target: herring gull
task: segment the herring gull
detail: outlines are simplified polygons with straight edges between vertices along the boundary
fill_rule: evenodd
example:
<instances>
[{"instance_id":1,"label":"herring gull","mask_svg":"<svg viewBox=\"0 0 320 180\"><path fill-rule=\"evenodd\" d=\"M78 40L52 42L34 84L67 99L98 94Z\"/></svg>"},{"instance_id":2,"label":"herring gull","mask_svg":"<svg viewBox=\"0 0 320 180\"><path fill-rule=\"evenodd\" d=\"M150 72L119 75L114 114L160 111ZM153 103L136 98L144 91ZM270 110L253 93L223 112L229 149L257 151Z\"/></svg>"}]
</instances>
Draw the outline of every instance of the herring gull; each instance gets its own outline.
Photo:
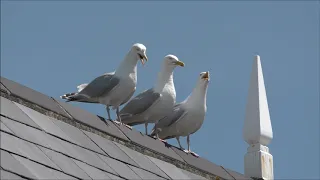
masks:
<instances>
[{"instance_id":1,"label":"herring gull","mask_svg":"<svg viewBox=\"0 0 320 180\"><path fill-rule=\"evenodd\" d=\"M194 133L199 130L203 123L205 116L207 107L206 106L206 97L209 80L209 72L202 72L196 84L196 86L188 98L181 102L176 104L168 115L158 121L155 125L151 134L152 136L156 136L158 139L163 140L172 138L176 138L181 149L183 149L180 143L180 136L187 137L188 150L183 150L187 153L191 153L198 157L198 155L190 150L190 135Z\"/></svg>"},{"instance_id":2,"label":"herring gull","mask_svg":"<svg viewBox=\"0 0 320 180\"><path fill-rule=\"evenodd\" d=\"M136 89L137 79L137 63L139 59L143 65L148 59L146 55L146 48L143 44L135 43L132 47L118 67L114 72L106 73L96 78L88 84L82 84L78 86L78 92L70 93L61 96L62 99L66 99L67 102L72 101L90 103L99 103L105 105L108 113L108 117L111 121L110 112L110 105L114 111L115 108L116 110L117 117L121 124L121 119L119 115L119 106L127 102L131 98L134 93Z\"/></svg>"},{"instance_id":3,"label":"herring gull","mask_svg":"<svg viewBox=\"0 0 320 180\"><path fill-rule=\"evenodd\" d=\"M176 66L184 67L184 63L177 58L176 56L172 55L167 55L164 59L162 64L161 71L159 72L157 81L153 88L151 88L141 93L131 100L121 109L120 114L123 123L131 126L141 124L145 124L145 133L148 134L148 130L147 129L148 123L153 123L157 120L162 118L169 112L170 112L176 101L176 93L173 80L173 72Z\"/></svg>"}]
</instances>

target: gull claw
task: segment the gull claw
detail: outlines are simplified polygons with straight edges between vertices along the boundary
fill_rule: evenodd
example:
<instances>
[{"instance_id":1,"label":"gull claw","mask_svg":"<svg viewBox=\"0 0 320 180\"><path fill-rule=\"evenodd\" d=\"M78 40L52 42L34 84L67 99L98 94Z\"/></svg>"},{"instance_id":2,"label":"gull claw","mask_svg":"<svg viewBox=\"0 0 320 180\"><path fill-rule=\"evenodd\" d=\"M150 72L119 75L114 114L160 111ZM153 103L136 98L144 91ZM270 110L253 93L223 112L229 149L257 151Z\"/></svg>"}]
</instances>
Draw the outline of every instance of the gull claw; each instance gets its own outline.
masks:
<instances>
[{"instance_id":1,"label":"gull claw","mask_svg":"<svg viewBox=\"0 0 320 180\"><path fill-rule=\"evenodd\" d=\"M194 152L187 150L183 150L185 153L190 154L191 154L196 157L199 157L199 155Z\"/></svg>"},{"instance_id":2,"label":"gull claw","mask_svg":"<svg viewBox=\"0 0 320 180\"><path fill-rule=\"evenodd\" d=\"M119 121L115 120L113 122L119 125L121 124Z\"/></svg>"},{"instance_id":3,"label":"gull claw","mask_svg":"<svg viewBox=\"0 0 320 180\"><path fill-rule=\"evenodd\" d=\"M198 158L200 156L194 152L189 151L191 152L190 153L194 156Z\"/></svg>"},{"instance_id":4,"label":"gull claw","mask_svg":"<svg viewBox=\"0 0 320 180\"><path fill-rule=\"evenodd\" d=\"M116 120L113 121L120 126L121 125L123 125L132 130L132 127L126 124L120 122Z\"/></svg>"},{"instance_id":5,"label":"gull claw","mask_svg":"<svg viewBox=\"0 0 320 180\"><path fill-rule=\"evenodd\" d=\"M128 124L122 124L124 125L128 128L132 130L132 126L126 125Z\"/></svg>"},{"instance_id":6,"label":"gull claw","mask_svg":"<svg viewBox=\"0 0 320 180\"><path fill-rule=\"evenodd\" d=\"M163 143L167 143L167 141L159 138L156 138L159 140L163 142Z\"/></svg>"}]
</instances>

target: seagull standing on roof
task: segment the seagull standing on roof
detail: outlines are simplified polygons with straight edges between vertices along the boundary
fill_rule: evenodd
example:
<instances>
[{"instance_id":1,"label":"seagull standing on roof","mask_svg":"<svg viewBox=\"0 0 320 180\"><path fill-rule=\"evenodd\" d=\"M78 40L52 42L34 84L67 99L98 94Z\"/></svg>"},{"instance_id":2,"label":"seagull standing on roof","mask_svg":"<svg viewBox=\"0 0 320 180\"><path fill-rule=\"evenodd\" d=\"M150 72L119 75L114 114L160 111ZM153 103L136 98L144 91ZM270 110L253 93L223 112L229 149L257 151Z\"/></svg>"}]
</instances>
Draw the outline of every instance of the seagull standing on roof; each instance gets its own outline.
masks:
<instances>
[{"instance_id":1,"label":"seagull standing on roof","mask_svg":"<svg viewBox=\"0 0 320 180\"><path fill-rule=\"evenodd\" d=\"M176 56L172 55L167 55L164 59L160 73L158 74L158 78L156 83L154 87L143 92L138 95L127 103L120 112L120 115L124 124L131 126L141 124L145 124L145 133L148 134L148 130L147 129L148 123L153 123L158 120L164 117L172 108L176 101L176 93L173 80L173 72L176 66L180 66L184 67L184 63L177 58Z\"/></svg>"},{"instance_id":2,"label":"seagull standing on roof","mask_svg":"<svg viewBox=\"0 0 320 180\"><path fill-rule=\"evenodd\" d=\"M137 63L140 58L142 64L144 65L145 61L149 61L146 55L146 48L143 44L135 43L132 47L123 60L118 68L114 72L106 73L96 78L88 84L82 84L78 86L78 92L66 94L60 97L63 99L67 99L67 102L72 101L90 103L98 103L106 105L108 117L111 121L110 112L110 107L111 105L113 110L116 109L118 119L121 124L121 119L119 115L119 106L127 102L131 98L134 93L136 89L137 79Z\"/></svg>"},{"instance_id":3,"label":"seagull standing on roof","mask_svg":"<svg viewBox=\"0 0 320 180\"><path fill-rule=\"evenodd\" d=\"M187 136L188 150L183 150L187 153L191 153L196 156L199 156L190 150L190 135L194 133L199 130L203 123L205 116L207 107L206 106L206 97L209 80L209 72L202 72L193 91L186 100L182 102L175 105L170 113L162 119L159 120L155 125L151 134L151 135L156 137L161 140L173 138L175 137L177 140L181 149L183 149L180 143L180 136Z\"/></svg>"}]
</instances>

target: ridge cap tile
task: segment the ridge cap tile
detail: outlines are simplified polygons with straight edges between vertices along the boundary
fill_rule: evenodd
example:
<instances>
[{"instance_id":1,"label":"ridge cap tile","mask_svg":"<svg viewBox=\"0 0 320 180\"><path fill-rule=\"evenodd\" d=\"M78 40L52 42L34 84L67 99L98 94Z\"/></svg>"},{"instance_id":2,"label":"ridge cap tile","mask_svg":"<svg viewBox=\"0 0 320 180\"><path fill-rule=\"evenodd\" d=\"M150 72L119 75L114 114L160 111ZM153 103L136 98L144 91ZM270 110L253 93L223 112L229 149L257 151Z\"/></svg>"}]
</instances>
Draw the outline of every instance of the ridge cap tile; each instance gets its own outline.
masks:
<instances>
[{"instance_id":1,"label":"ridge cap tile","mask_svg":"<svg viewBox=\"0 0 320 180\"><path fill-rule=\"evenodd\" d=\"M8 79L1 76L1 82L11 93L12 94L16 96L26 100L40 106L57 113L66 117L68 117L68 116L59 105L48 96L40 92L34 90L30 88L18 83Z\"/></svg>"},{"instance_id":2,"label":"ridge cap tile","mask_svg":"<svg viewBox=\"0 0 320 180\"><path fill-rule=\"evenodd\" d=\"M121 125L117 127L121 128L120 129L130 140L143 147L145 147L157 153L161 153L164 156L166 156L179 161L181 162L185 162L184 160L169 147L166 146L166 144L149 136L145 135L138 131L134 129L132 129L132 130L124 126Z\"/></svg>"},{"instance_id":3,"label":"ridge cap tile","mask_svg":"<svg viewBox=\"0 0 320 180\"><path fill-rule=\"evenodd\" d=\"M85 110L67 103L60 101L55 98L53 98L59 105L74 119L82 123L99 130L104 132L112 136L114 136L126 141L128 141L128 138L125 137L117 127L116 129L115 125L111 122L103 122L102 119L95 115Z\"/></svg>"},{"instance_id":4,"label":"ridge cap tile","mask_svg":"<svg viewBox=\"0 0 320 180\"><path fill-rule=\"evenodd\" d=\"M186 154L185 152L181 150L176 147L170 147L178 154L190 165L207 172L207 173L212 174L216 176L218 176L224 179L234 179L233 177L229 175L227 171L225 171L222 167L211 162L201 157L194 157L194 156L190 154Z\"/></svg>"}]
</instances>

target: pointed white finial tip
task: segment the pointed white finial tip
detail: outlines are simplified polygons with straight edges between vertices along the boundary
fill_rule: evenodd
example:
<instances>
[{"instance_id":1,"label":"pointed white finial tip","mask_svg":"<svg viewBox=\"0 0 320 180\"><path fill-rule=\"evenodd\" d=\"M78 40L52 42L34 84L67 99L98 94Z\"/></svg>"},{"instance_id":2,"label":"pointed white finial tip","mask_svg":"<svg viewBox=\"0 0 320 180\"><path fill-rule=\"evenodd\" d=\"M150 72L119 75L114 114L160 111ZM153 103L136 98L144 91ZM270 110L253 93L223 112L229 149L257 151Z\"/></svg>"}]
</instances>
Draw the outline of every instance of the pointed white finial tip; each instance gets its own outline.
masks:
<instances>
[{"instance_id":1,"label":"pointed white finial tip","mask_svg":"<svg viewBox=\"0 0 320 180\"><path fill-rule=\"evenodd\" d=\"M255 60L260 60L260 56L259 55L255 55Z\"/></svg>"}]
</instances>

